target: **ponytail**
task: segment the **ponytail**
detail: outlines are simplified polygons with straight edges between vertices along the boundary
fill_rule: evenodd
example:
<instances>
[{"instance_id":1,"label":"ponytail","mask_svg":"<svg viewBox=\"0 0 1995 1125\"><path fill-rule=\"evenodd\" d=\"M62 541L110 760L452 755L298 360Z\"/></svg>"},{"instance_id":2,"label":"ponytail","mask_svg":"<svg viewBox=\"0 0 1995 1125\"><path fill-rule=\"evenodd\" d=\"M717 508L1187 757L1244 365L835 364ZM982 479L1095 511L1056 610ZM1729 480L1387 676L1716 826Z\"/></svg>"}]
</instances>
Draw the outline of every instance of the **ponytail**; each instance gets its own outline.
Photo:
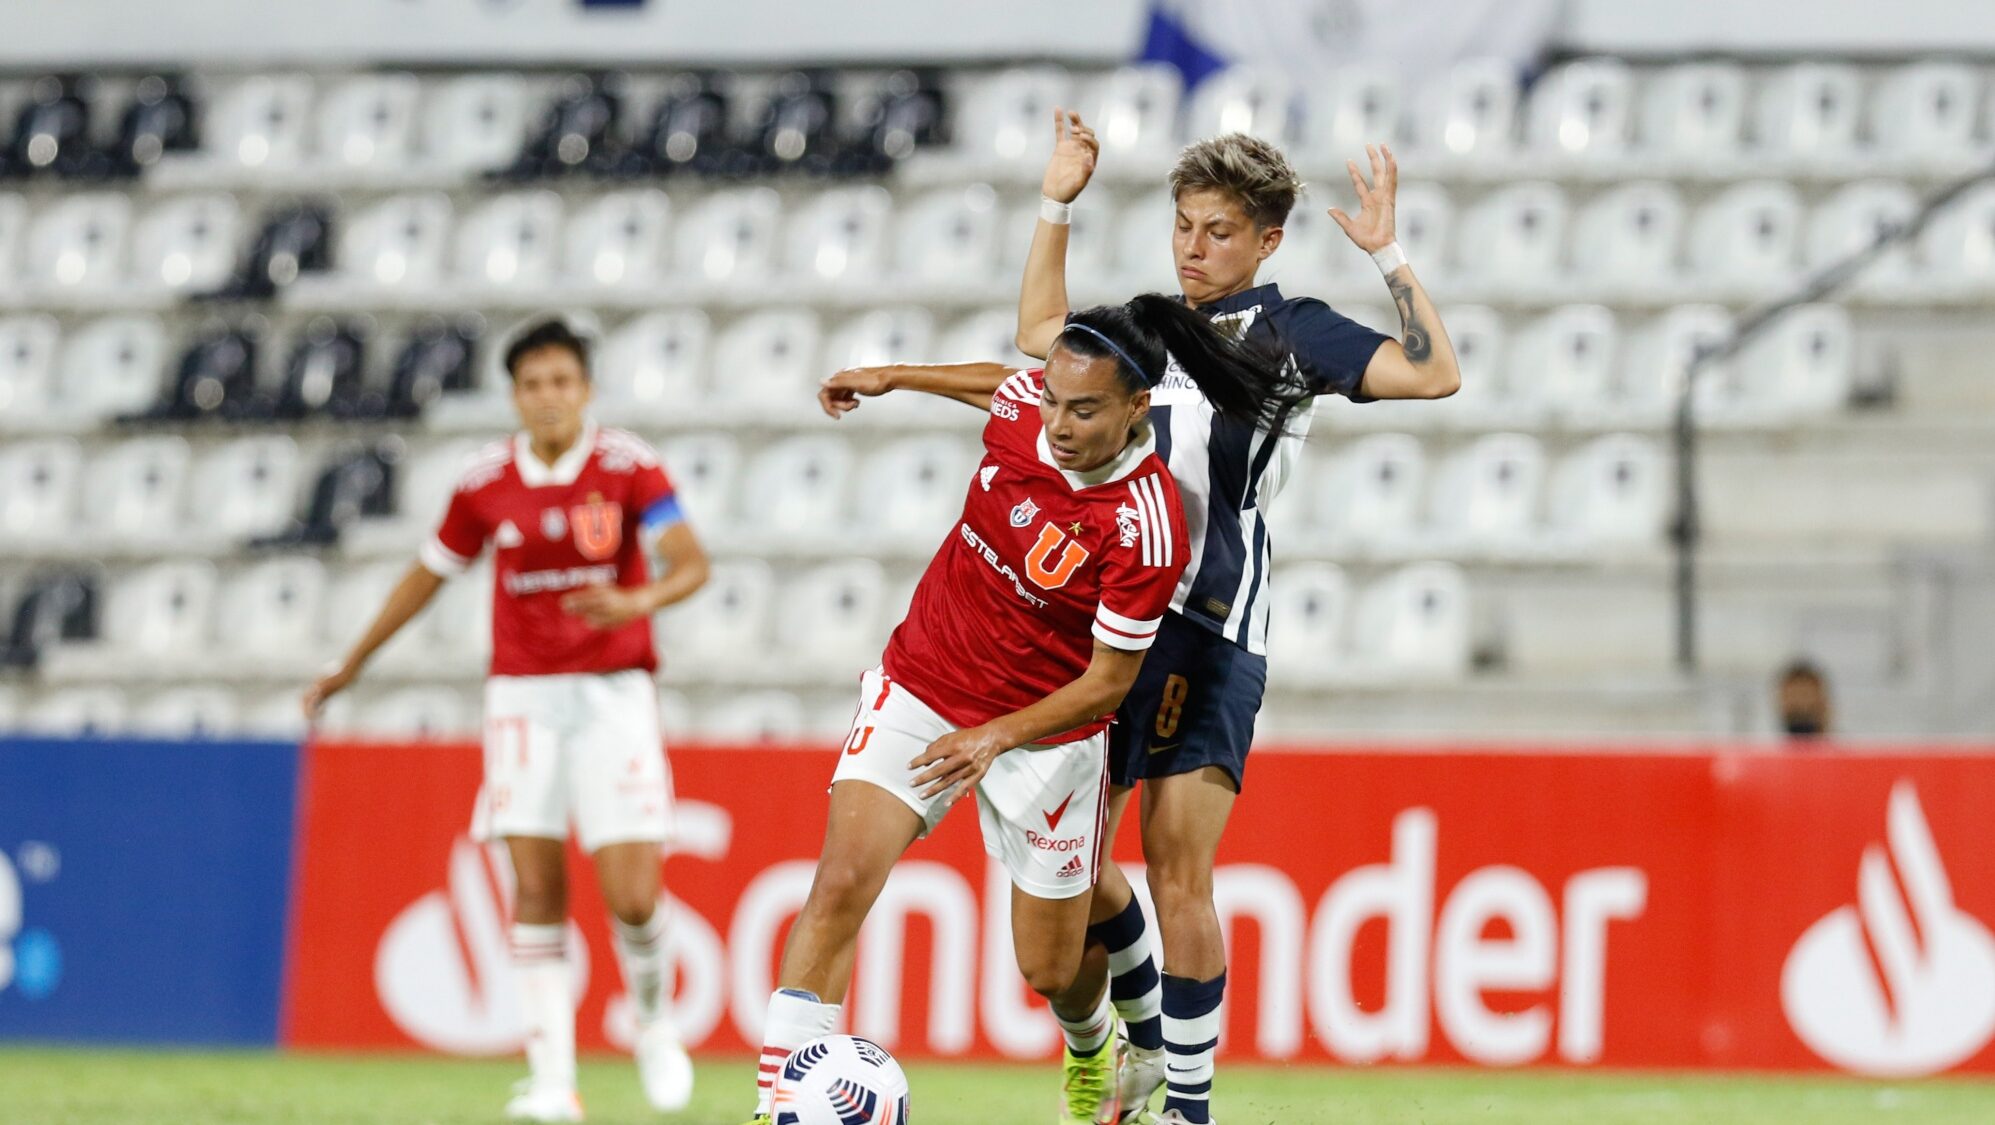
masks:
<instances>
[{"instance_id":1,"label":"ponytail","mask_svg":"<svg viewBox=\"0 0 1995 1125\"><path fill-rule=\"evenodd\" d=\"M1157 294L1143 294L1122 305L1098 306L1072 314L1055 342L1084 358L1114 358L1124 386L1132 392L1157 386L1174 360L1219 415L1279 432L1293 409L1312 395L1285 354L1272 347L1226 336L1205 316L1179 300Z\"/></svg>"}]
</instances>

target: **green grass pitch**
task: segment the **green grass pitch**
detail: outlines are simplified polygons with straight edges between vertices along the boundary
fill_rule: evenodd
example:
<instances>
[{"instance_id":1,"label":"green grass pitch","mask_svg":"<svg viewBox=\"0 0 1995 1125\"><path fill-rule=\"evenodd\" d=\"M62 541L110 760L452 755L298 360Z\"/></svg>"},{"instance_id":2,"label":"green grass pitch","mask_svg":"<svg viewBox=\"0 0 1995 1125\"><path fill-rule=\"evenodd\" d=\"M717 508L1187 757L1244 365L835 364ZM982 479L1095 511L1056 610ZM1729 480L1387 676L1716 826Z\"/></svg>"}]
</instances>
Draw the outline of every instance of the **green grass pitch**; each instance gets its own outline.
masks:
<instances>
[{"instance_id":1,"label":"green grass pitch","mask_svg":"<svg viewBox=\"0 0 1995 1125\"><path fill-rule=\"evenodd\" d=\"M1890 1083L1811 1077L1385 1069L1369 1070L1222 1066L1215 1110L1223 1125L1415 1123L1584 1123L1590 1125L1643 1122L1752 1123L1995 1122L1995 1083L1945 1079ZM264 1125L447 1125L496 1122L510 1083L522 1073L518 1062L249 1052L175 1052L0 1048L0 1122L45 1125L260 1123ZM910 1066L914 1118L922 1125L1051 1123L1058 1072L1054 1066L923 1064ZM753 1065L745 1060L700 1061L700 1091L691 1110L669 1118L647 1111L628 1061L593 1057L582 1064L581 1084L591 1123L673 1122L736 1125L745 1119Z\"/></svg>"}]
</instances>

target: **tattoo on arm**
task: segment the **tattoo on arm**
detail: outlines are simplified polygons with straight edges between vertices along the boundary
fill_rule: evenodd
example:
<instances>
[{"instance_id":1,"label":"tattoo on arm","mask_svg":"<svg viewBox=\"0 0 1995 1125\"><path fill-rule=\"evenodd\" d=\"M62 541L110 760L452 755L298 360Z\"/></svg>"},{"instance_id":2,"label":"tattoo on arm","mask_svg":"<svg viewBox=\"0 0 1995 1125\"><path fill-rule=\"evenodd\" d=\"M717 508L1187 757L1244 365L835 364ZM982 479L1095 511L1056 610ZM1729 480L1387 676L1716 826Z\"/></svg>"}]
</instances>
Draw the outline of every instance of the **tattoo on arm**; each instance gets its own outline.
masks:
<instances>
[{"instance_id":1,"label":"tattoo on arm","mask_svg":"<svg viewBox=\"0 0 1995 1125\"><path fill-rule=\"evenodd\" d=\"M1402 278L1388 279L1388 285L1401 319L1404 332L1403 351L1409 361L1416 364L1424 362L1432 356L1432 343L1430 333L1418 311L1414 299L1414 292L1411 283Z\"/></svg>"}]
</instances>

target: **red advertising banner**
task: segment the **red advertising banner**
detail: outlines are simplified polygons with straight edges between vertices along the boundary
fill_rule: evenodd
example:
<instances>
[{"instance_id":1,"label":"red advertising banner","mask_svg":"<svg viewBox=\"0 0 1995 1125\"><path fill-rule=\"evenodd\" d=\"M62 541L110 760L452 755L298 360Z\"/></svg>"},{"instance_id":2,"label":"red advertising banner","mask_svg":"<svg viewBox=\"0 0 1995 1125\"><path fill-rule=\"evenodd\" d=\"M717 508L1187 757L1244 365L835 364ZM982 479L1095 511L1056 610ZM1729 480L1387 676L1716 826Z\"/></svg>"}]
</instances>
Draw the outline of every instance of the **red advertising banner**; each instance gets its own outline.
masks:
<instances>
[{"instance_id":1,"label":"red advertising banner","mask_svg":"<svg viewBox=\"0 0 1995 1125\"><path fill-rule=\"evenodd\" d=\"M1841 1069L1875 1075L1995 1069L1995 824L1995 755L1982 753L1576 752L1401 750L1388 753L1310 752L1260 749L1221 851L1215 889L1231 952L1224 1050L1234 1057L1369 1062ZM521 1035L504 952L509 878L504 858L465 837L480 761L473 747L324 745L309 747L283 1033L294 1046L423 1048L472 1054L514 1051ZM810 886L833 759L827 750L680 748L673 749L678 834L664 861L678 965L675 1020L702 1050L739 1053L754 1047L784 933ZM973 815L956 814L903 860L863 933L848 1025L908 1056L1050 1057L1058 1031L1013 967L1003 869L986 861ZM575 855L571 899L581 1043L626 1046L631 1022L589 866ZM1134 828L1126 828L1116 855L1140 871Z\"/></svg>"}]
</instances>

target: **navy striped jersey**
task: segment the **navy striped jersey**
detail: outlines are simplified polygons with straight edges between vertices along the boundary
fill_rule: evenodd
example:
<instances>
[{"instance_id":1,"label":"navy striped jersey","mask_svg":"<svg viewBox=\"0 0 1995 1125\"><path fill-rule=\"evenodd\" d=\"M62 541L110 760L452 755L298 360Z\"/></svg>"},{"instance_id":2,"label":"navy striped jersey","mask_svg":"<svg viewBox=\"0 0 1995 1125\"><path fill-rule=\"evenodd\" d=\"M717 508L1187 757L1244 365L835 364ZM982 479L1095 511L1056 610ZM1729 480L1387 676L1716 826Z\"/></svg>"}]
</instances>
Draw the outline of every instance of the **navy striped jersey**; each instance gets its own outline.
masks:
<instances>
[{"instance_id":1,"label":"navy striped jersey","mask_svg":"<svg viewBox=\"0 0 1995 1125\"><path fill-rule=\"evenodd\" d=\"M1262 515L1289 475L1312 420L1314 401L1298 408L1281 438L1251 422L1219 418L1175 361L1151 395L1157 447L1179 486L1190 536L1191 559L1174 595L1172 610L1258 655L1266 654L1271 546ZM1341 394L1355 401L1367 401L1360 391L1363 374L1376 349L1390 338L1340 315L1318 299L1283 297L1275 284L1254 287L1203 307L1217 326L1248 338L1274 341L1317 394Z\"/></svg>"}]
</instances>

